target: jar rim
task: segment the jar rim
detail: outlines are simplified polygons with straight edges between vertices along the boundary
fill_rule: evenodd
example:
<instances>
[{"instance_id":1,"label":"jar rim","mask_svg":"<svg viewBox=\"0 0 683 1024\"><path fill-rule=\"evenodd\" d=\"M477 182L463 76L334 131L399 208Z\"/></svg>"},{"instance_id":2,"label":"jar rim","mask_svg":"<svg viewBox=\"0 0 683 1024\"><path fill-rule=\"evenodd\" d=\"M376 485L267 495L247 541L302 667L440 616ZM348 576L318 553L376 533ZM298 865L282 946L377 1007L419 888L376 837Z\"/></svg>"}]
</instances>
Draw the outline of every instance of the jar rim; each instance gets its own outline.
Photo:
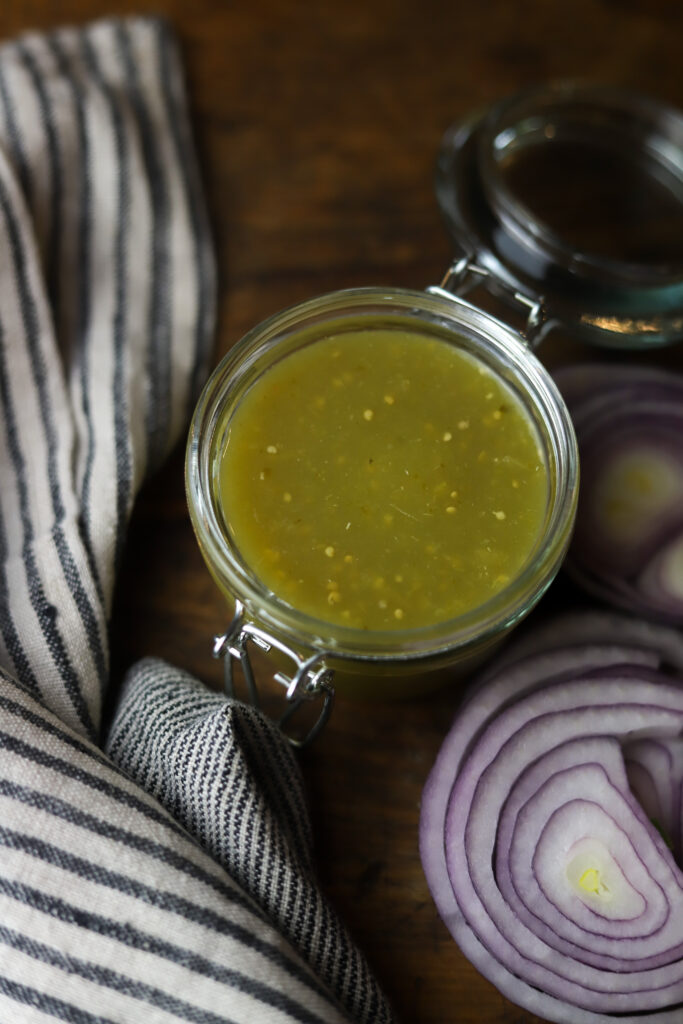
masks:
<instances>
[{"instance_id":1,"label":"jar rim","mask_svg":"<svg viewBox=\"0 0 683 1024\"><path fill-rule=\"evenodd\" d=\"M653 185L671 182L668 192L683 210L683 114L653 99L619 87L572 81L561 81L534 87L504 98L452 125L444 134L437 160L435 186L439 206L458 249L511 289L543 303L551 319L587 341L598 345L634 349L669 344L683 337L683 259L644 262L614 257L574 245L548 224L510 186L502 168L509 156L534 148L546 150L561 141L598 148L616 159L634 161Z\"/></svg>"},{"instance_id":2,"label":"jar rim","mask_svg":"<svg viewBox=\"0 0 683 1024\"><path fill-rule=\"evenodd\" d=\"M365 287L327 293L282 310L251 329L220 361L201 392L190 427L186 459L186 490L191 519L205 560L220 587L246 608L248 614L289 642L342 659L396 662L433 658L484 642L515 622L535 604L555 576L567 548L575 515L578 485L578 456L572 423L564 403L549 374L512 328L462 299L406 289ZM276 596L237 558L221 525L211 482L211 459L216 428L250 377L308 329L325 336L332 325L374 315L410 322L415 330L444 330L458 346L468 345L497 372L515 381L517 392L540 431L546 458L552 462L550 497L542 534L519 574L507 586L483 604L453 619L407 630L365 630L329 623L296 609Z\"/></svg>"}]
</instances>

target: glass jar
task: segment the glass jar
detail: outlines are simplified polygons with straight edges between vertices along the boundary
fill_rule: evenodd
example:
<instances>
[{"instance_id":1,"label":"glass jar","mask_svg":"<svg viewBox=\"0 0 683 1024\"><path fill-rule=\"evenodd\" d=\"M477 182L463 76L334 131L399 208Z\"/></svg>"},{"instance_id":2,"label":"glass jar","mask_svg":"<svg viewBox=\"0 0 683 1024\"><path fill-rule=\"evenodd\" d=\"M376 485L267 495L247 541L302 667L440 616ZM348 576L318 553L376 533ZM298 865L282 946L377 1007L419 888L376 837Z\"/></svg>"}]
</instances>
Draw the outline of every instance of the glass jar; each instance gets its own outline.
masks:
<instances>
[{"instance_id":1,"label":"glass jar","mask_svg":"<svg viewBox=\"0 0 683 1024\"><path fill-rule=\"evenodd\" d=\"M458 251L486 275L486 288L499 295L521 294L545 308L545 332L558 325L578 339L603 347L636 350L669 344L683 338L683 114L652 99L617 87L561 82L534 88L504 99L447 129L438 154L435 186L438 202Z\"/></svg>"},{"instance_id":2,"label":"glass jar","mask_svg":"<svg viewBox=\"0 0 683 1024\"><path fill-rule=\"evenodd\" d=\"M215 654L225 655L227 688L232 689L232 658L241 661L252 698L256 700L256 686L249 656L250 644L270 654L289 703L285 718L304 702L322 696L322 711L306 740L319 731L330 709L333 689L352 696L390 698L420 694L471 672L534 606L556 575L568 547L577 506L579 464L573 425L560 394L532 349L556 323L598 344L636 348L669 342L683 333L683 263L668 251L662 259L592 251L558 232L515 191L514 163L520 159L536 159L546 145L575 143L586 166L594 166L594 153L636 162L638 172L681 204L683 122L679 116L645 100L612 90L589 89L569 84L532 91L505 101L447 131L438 159L436 194L456 245L457 257L441 284L423 291L365 288L330 293L287 309L254 328L221 360L200 397L191 426L186 463L187 494L192 522L206 563L234 615L226 634L216 640ZM513 391L536 431L547 474L547 504L537 540L517 575L492 598L456 618L404 631L361 630L316 619L285 602L263 584L229 536L217 496L217 464L231 415L255 381L279 360L299 347L352 328L398 327L452 344L489 369ZM462 297L478 284L525 312L526 326L520 331Z\"/></svg>"},{"instance_id":3,"label":"glass jar","mask_svg":"<svg viewBox=\"0 0 683 1024\"><path fill-rule=\"evenodd\" d=\"M367 288L336 292L303 303L274 316L254 329L224 357L204 389L192 422L187 458L187 491L192 520L204 558L216 582L233 608L240 602L240 620L225 643L229 645L248 623L259 631L246 634L282 654L281 644L298 656L301 665L313 658L316 671L333 672L336 691L362 696L396 697L422 692L441 681L445 668L454 678L473 667L534 606L556 574L568 544L576 508L578 463L574 433L565 405L544 368L513 329L461 299L441 293ZM252 384L275 363L299 347L359 325L365 328L396 326L445 341L470 354L505 382L521 403L537 435L547 474L547 501L540 533L519 574L492 599L456 619L404 631L371 631L333 625L299 612L270 591L244 562L223 521L216 488L217 466L232 413Z\"/></svg>"}]
</instances>

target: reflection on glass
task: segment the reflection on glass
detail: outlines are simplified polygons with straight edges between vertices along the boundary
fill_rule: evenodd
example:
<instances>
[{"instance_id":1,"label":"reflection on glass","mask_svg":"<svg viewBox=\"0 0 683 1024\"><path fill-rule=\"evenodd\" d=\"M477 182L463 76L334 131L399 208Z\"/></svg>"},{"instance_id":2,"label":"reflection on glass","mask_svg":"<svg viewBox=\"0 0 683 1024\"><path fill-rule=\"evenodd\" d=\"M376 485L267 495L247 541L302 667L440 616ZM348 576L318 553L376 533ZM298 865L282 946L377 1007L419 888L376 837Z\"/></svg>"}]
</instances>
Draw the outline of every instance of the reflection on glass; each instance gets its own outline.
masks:
<instances>
[{"instance_id":1,"label":"reflection on glass","mask_svg":"<svg viewBox=\"0 0 683 1024\"><path fill-rule=\"evenodd\" d=\"M665 164L643 153L629 153L610 144L610 148L596 140L587 141L559 137L546 127L538 141L517 143L505 148L498 158L498 167L503 183L515 199L530 210L533 216L567 245L579 252L622 262L663 267L683 264L683 209L681 178Z\"/></svg>"}]
</instances>

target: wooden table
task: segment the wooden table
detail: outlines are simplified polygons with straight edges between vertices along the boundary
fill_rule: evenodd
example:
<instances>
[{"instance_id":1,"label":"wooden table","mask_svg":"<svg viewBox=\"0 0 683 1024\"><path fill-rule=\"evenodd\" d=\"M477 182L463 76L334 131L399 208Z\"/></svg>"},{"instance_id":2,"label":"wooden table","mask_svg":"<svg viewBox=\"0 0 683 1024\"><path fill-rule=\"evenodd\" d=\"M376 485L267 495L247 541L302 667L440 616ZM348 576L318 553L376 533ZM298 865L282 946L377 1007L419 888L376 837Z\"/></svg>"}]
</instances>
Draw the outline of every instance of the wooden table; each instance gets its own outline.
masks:
<instances>
[{"instance_id":1,"label":"wooden table","mask_svg":"<svg viewBox=\"0 0 683 1024\"><path fill-rule=\"evenodd\" d=\"M450 122L504 94L550 78L579 77L630 85L683 108L683 6L679 0L576 0L567 6L546 1L447 3L436 0L235 0L156 0L179 34L186 63L196 132L220 262L221 287L216 359L259 320L287 305L328 290L371 283L421 288L440 279L452 254L431 186L439 138ZM533 1019L505 1000L460 954L437 915L424 881L417 850L417 826L422 786L457 705L457 691L403 704L354 704L340 699L323 737L301 757L314 818L321 882L370 960L402 1020L411 1024L521 1024ZM185 509L180 448L161 474L144 489L134 517L114 619L117 671L142 654L159 654L218 687L221 667L210 658L211 637L225 626L224 606L200 559ZM94 0L6 0L0 7L0 36L116 12L137 12L136 2ZM561 584L551 600L564 600Z\"/></svg>"}]
</instances>

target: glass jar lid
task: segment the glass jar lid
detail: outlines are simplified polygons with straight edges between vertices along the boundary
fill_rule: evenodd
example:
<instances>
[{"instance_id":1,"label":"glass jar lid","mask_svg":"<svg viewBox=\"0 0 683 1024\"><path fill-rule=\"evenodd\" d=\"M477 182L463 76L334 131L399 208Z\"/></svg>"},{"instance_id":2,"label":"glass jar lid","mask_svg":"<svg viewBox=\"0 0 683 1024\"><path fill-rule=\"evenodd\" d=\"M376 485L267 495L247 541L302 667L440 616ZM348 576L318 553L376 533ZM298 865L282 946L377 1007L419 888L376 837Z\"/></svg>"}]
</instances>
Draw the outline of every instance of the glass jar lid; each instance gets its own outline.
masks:
<instances>
[{"instance_id":1,"label":"glass jar lid","mask_svg":"<svg viewBox=\"0 0 683 1024\"><path fill-rule=\"evenodd\" d=\"M523 295L532 303L542 303L550 322L565 327L584 340L607 346L642 349L683 339L683 115L651 99L613 87L561 83L530 90L507 99L451 127L444 136L437 163L436 190L439 203L460 254L485 272L485 284L493 293Z\"/></svg>"}]
</instances>

